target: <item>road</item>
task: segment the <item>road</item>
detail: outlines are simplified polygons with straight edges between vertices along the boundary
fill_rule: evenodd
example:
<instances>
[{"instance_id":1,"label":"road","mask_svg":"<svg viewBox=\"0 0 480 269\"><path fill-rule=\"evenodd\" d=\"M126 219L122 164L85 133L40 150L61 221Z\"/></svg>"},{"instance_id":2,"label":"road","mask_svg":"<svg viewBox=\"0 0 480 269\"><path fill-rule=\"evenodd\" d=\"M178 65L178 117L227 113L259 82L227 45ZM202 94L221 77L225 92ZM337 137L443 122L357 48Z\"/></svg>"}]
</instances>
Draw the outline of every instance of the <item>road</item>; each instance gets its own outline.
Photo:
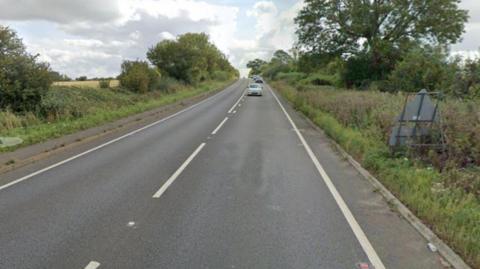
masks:
<instances>
[{"instance_id":1,"label":"road","mask_svg":"<svg viewBox=\"0 0 480 269\"><path fill-rule=\"evenodd\" d=\"M358 268L358 263L370 263L380 268L442 268L437 255L428 251L422 237L393 211L361 176L332 150L324 136L312 128L267 86L264 97L244 97L243 93L248 81L242 80L195 106L156 123L95 148L84 154L70 156L66 161L51 159L1 176L13 183L0 188L0 268L336 268Z\"/></svg>"}]
</instances>

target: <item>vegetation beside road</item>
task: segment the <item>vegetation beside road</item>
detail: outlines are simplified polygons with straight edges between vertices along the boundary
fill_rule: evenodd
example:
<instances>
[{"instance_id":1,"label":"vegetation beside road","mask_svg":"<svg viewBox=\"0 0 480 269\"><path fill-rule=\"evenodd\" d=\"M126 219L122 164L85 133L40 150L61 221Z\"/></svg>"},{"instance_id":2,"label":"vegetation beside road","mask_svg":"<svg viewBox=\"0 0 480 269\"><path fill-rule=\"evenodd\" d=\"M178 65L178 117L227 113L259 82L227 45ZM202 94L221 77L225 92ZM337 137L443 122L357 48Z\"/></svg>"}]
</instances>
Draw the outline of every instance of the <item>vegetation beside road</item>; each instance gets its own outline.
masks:
<instances>
[{"instance_id":1,"label":"vegetation beside road","mask_svg":"<svg viewBox=\"0 0 480 269\"><path fill-rule=\"evenodd\" d=\"M194 86L179 84L171 85L169 93L158 91L145 94L140 94L120 89L106 89L78 87L52 87L42 103L43 116L37 116L32 112L24 114L15 114L9 111L0 112L0 136L10 136L23 138L24 142L21 147L41 142L113 121L119 119L183 100L205 93L217 90L225 87L233 81L206 81ZM13 151L19 147L1 148L0 152Z\"/></svg>"},{"instance_id":2,"label":"vegetation beside road","mask_svg":"<svg viewBox=\"0 0 480 269\"><path fill-rule=\"evenodd\" d=\"M480 59L467 59L451 55L448 48L461 38L468 16L467 11L459 8L459 0L385 2L381 1L345 1L307 0L295 19L298 41L288 53L281 50L275 52L270 60L255 59L246 64L252 75L260 74L300 111L308 117L373 174L435 232L442 238L474 268L480 267ZM393 154L388 147L388 138L395 118L402 110L406 92L417 92L423 89L441 92L440 108L447 145L446 152L433 150L408 150Z\"/></svg>"},{"instance_id":3,"label":"vegetation beside road","mask_svg":"<svg viewBox=\"0 0 480 269\"><path fill-rule=\"evenodd\" d=\"M284 80L272 82L272 85L298 109L324 130L326 134L337 142L358 161L373 174L436 233L450 245L470 264L475 268L480 268L480 168L474 165L460 166L465 158L470 158L478 153L478 125L472 124L472 118L478 117L479 109L478 103L463 103L456 100L449 100L441 106L448 108L445 112L446 130L450 137L449 144L453 151L447 167L441 171L437 165L441 160L434 152L430 152L429 161L402 155L395 156L391 154L386 142L393 119L400 110L404 100L404 95L367 91L344 90L328 86L303 85L299 83L291 84Z\"/></svg>"},{"instance_id":4,"label":"vegetation beside road","mask_svg":"<svg viewBox=\"0 0 480 269\"><path fill-rule=\"evenodd\" d=\"M16 147L2 148L0 151L11 151L17 148L58 137L145 111L227 86L239 77L238 71L231 66L227 59L209 40L208 35L191 33L179 36L177 40L162 41L148 52L150 62L139 60L132 61L126 60L121 64L121 73L116 81L111 79L88 80L85 75L72 82L67 76L51 70L50 65L38 61L38 57L29 54L16 32L7 27L0 26L0 137L6 136L21 137L25 142ZM62 82L53 83L54 79Z\"/></svg>"}]
</instances>

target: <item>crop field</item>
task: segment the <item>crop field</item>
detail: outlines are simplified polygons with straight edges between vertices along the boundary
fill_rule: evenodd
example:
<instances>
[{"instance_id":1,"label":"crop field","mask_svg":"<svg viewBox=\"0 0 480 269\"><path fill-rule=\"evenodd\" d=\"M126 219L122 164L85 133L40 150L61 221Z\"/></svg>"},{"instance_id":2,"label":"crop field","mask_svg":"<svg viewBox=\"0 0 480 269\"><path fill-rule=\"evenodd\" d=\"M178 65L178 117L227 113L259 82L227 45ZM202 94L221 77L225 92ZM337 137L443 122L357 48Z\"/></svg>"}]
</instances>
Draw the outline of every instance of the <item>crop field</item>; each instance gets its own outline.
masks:
<instances>
[{"instance_id":1,"label":"crop field","mask_svg":"<svg viewBox=\"0 0 480 269\"><path fill-rule=\"evenodd\" d=\"M93 80L91 81L62 81L54 82L53 85L58 86L74 87L78 87L83 88L83 87L87 88L100 88L100 84L99 86L100 81L98 80ZM118 87L120 83L119 82L118 80L111 80L110 83L110 87L113 88Z\"/></svg>"}]
</instances>

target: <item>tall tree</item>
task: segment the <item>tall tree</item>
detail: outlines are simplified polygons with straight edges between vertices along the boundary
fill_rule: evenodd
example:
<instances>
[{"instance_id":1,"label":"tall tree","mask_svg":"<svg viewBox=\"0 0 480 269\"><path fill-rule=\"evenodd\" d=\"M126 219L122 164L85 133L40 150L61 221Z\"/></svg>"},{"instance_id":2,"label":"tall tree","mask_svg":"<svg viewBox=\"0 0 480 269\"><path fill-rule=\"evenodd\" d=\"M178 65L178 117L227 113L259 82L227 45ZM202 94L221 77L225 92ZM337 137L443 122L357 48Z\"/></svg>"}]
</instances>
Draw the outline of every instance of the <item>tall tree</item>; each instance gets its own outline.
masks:
<instances>
[{"instance_id":1,"label":"tall tree","mask_svg":"<svg viewBox=\"0 0 480 269\"><path fill-rule=\"evenodd\" d=\"M149 49L147 56L150 61L153 65L157 66L161 73L188 83L193 83L213 77L218 72L224 72L230 76L234 76L238 73L231 65L224 54L213 44L209 40L208 34L200 33L188 33L178 37L176 40L165 40L160 42L155 46Z\"/></svg>"},{"instance_id":2,"label":"tall tree","mask_svg":"<svg viewBox=\"0 0 480 269\"><path fill-rule=\"evenodd\" d=\"M274 52L271 62L278 62L282 64L289 64L293 62L293 57L283 50L278 50Z\"/></svg>"},{"instance_id":3,"label":"tall tree","mask_svg":"<svg viewBox=\"0 0 480 269\"><path fill-rule=\"evenodd\" d=\"M7 27L0 26L0 108L9 108L15 111L24 111L33 110L37 108L42 98L48 90L52 82L52 80L49 74L50 69L48 64L37 62L38 55L30 55L26 50L21 39L17 36L16 32Z\"/></svg>"},{"instance_id":4,"label":"tall tree","mask_svg":"<svg viewBox=\"0 0 480 269\"><path fill-rule=\"evenodd\" d=\"M261 68L262 66L267 64L267 62L261 59L258 59L258 58L254 60L248 62L246 66L251 69L250 71L250 75L257 75L261 73Z\"/></svg>"},{"instance_id":5,"label":"tall tree","mask_svg":"<svg viewBox=\"0 0 480 269\"><path fill-rule=\"evenodd\" d=\"M310 52L332 54L367 52L371 54L373 63L380 60L382 52L401 47L412 42L419 43L442 44L446 45L457 42L464 31L464 25L468 18L467 11L461 10L458 6L460 0L305 0L305 6L295 19L297 25L298 45L302 50Z\"/></svg>"}]
</instances>

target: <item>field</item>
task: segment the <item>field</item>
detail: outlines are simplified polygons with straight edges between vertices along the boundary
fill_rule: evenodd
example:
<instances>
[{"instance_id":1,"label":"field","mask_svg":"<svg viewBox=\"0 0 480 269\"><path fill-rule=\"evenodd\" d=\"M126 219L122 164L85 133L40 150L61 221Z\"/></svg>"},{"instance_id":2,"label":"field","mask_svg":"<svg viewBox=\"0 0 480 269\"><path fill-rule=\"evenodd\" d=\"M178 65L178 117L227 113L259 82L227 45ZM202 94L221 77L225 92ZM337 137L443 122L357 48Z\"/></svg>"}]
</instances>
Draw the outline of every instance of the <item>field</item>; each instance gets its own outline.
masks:
<instances>
[{"instance_id":1,"label":"field","mask_svg":"<svg viewBox=\"0 0 480 269\"><path fill-rule=\"evenodd\" d=\"M272 85L298 109L325 131L328 136L335 140L360 163L373 174L413 212L440 237L444 240L471 265L475 268L480 268L480 171L479 167L480 155L480 107L477 100L463 101L452 99L444 100L441 104L449 151L447 156L440 156L432 151L419 155L406 154L402 155L392 155L387 145L388 134L394 118L401 109L404 98L403 93L393 94L371 91L344 90L328 86L314 86L276 81Z\"/></svg>"},{"instance_id":2,"label":"field","mask_svg":"<svg viewBox=\"0 0 480 269\"><path fill-rule=\"evenodd\" d=\"M54 82L53 85L56 86L76 87L85 88L85 87L96 88L100 88L100 84L99 86L100 81L98 80L93 80L89 81L62 81ZM110 86L111 88L115 88L119 86L119 84L120 84L118 80L111 80L110 82Z\"/></svg>"}]
</instances>

